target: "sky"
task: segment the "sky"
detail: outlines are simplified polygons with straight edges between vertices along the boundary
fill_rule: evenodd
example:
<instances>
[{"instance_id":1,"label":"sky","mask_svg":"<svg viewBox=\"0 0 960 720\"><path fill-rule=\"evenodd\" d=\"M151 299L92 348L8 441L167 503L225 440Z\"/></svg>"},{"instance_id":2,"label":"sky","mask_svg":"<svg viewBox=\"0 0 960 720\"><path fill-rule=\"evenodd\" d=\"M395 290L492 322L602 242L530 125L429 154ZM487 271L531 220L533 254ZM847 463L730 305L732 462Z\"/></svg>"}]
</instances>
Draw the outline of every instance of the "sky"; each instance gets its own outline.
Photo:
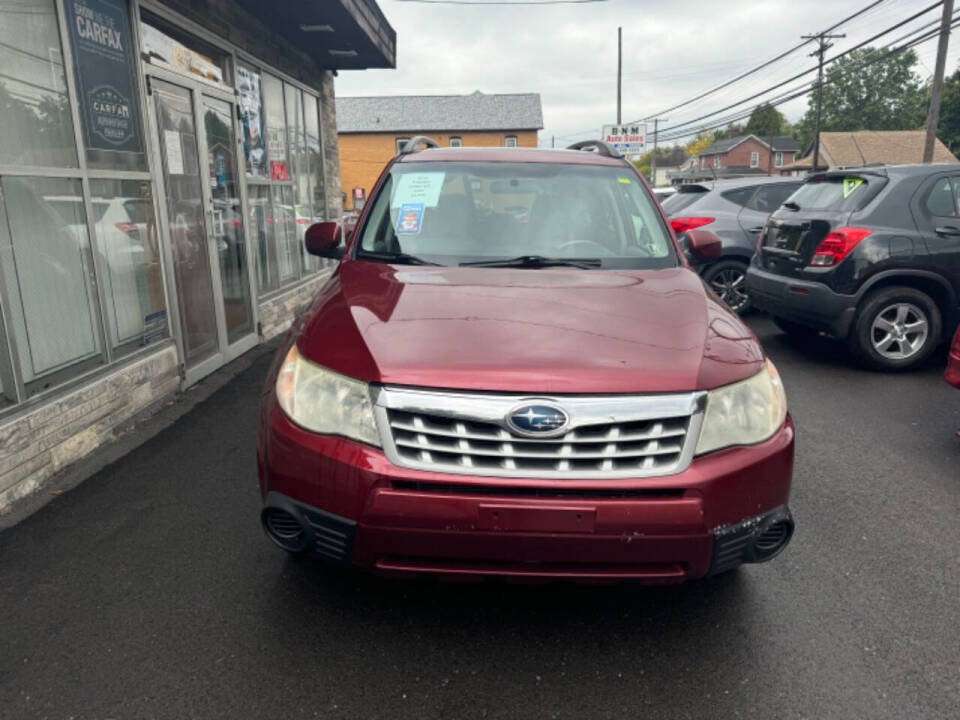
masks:
<instances>
[{"instance_id":1,"label":"sky","mask_svg":"<svg viewBox=\"0 0 960 720\"><path fill-rule=\"evenodd\" d=\"M617 27L623 26L623 119L625 123L658 113L723 83L800 43L800 35L818 32L871 4L871 0L610 0L584 3L539 5L450 5L394 0L376 0L397 34L397 69L339 72L335 91L341 96L495 93L540 93L545 123L539 135L540 146L567 144L600 135L601 124L616 122ZM808 45L775 64L712 95L668 113L660 124L661 131L732 104L817 64ZM835 40L827 58L884 30L932 4L933 0L885 0L837 30L848 37ZM939 22L940 8L936 8L871 44L893 41L925 24ZM919 75L933 76L937 43L935 38L917 47ZM779 106L790 121L799 120L806 108L805 97ZM960 59L960 38L952 37L946 72L956 68ZM816 79L813 72L783 89ZM728 111L747 108L763 99L759 98ZM684 126L685 132L709 121Z\"/></svg>"}]
</instances>

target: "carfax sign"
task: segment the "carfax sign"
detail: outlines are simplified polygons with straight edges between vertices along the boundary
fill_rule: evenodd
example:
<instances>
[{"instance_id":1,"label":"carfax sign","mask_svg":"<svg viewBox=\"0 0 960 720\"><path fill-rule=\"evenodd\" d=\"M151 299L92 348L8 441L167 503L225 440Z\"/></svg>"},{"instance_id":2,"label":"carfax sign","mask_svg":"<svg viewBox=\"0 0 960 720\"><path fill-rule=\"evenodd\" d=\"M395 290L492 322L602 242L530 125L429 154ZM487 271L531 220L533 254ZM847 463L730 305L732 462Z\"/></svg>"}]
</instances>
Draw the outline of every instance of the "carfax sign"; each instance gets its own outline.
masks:
<instances>
[{"instance_id":1,"label":"carfax sign","mask_svg":"<svg viewBox=\"0 0 960 720\"><path fill-rule=\"evenodd\" d=\"M646 125L642 123L635 123L628 125L602 125L602 140L623 154L641 154L645 149Z\"/></svg>"},{"instance_id":2,"label":"carfax sign","mask_svg":"<svg viewBox=\"0 0 960 720\"><path fill-rule=\"evenodd\" d=\"M76 71L77 94L88 148L109 151L142 152L136 85L133 74L135 67L127 3L123 0L64 0Z\"/></svg>"}]
</instances>

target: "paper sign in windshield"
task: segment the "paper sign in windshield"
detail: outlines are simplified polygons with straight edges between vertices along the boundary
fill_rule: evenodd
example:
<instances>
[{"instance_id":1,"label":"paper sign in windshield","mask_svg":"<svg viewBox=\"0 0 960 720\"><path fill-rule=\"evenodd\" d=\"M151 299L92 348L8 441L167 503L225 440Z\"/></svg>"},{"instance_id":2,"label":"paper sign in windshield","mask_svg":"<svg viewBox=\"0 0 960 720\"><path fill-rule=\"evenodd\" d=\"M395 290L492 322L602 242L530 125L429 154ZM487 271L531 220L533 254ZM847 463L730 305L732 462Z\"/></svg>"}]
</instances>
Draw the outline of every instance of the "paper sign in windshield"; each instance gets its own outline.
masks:
<instances>
[{"instance_id":1,"label":"paper sign in windshield","mask_svg":"<svg viewBox=\"0 0 960 720\"><path fill-rule=\"evenodd\" d=\"M846 198L856 190L864 182L862 178L856 177L845 177L843 180L843 197Z\"/></svg>"},{"instance_id":2,"label":"paper sign in windshield","mask_svg":"<svg viewBox=\"0 0 960 720\"><path fill-rule=\"evenodd\" d=\"M419 234L421 229L424 210L424 203L403 203L400 208L398 213L396 225L396 235L410 235Z\"/></svg>"},{"instance_id":3,"label":"paper sign in windshield","mask_svg":"<svg viewBox=\"0 0 960 720\"><path fill-rule=\"evenodd\" d=\"M423 173L406 173L399 176L397 187L393 200L393 206L401 205L407 203L422 203L424 207L436 207L445 176L445 172L425 172Z\"/></svg>"}]
</instances>

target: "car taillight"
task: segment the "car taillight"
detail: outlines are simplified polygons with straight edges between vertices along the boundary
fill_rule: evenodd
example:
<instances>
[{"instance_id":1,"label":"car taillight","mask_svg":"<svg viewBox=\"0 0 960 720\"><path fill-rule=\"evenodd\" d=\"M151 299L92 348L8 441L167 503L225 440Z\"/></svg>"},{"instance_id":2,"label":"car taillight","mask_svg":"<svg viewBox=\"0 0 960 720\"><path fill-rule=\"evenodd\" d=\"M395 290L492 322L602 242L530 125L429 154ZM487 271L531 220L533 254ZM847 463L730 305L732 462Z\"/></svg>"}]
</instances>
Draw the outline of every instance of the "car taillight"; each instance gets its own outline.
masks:
<instances>
[{"instance_id":1,"label":"car taillight","mask_svg":"<svg viewBox=\"0 0 960 720\"><path fill-rule=\"evenodd\" d=\"M671 226L676 234L679 234L708 224L714 221L714 217L676 217L669 220Z\"/></svg>"},{"instance_id":2,"label":"car taillight","mask_svg":"<svg viewBox=\"0 0 960 720\"><path fill-rule=\"evenodd\" d=\"M861 240L872 232L869 228L844 226L836 228L827 234L817 247L810 262L810 266L825 267L836 265L848 254L852 251Z\"/></svg>"}]
</instances>

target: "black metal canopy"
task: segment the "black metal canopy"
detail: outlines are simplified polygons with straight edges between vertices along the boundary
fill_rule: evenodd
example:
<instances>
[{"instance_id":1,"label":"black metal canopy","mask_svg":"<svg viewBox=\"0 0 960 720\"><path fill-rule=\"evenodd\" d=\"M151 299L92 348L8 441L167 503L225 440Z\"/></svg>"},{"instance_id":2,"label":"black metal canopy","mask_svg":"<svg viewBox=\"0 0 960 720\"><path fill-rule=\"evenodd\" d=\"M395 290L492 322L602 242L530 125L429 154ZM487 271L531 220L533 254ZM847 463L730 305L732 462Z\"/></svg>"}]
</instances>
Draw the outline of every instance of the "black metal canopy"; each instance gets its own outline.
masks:
<instances>
[{"instance_id":1,"label":"black metal canopy","mask_svg":"<svg viewBox=\"0 0 960 720\"><path fill-rule=\"evenodd\" d=\"M396 34L374 0L237 0L237 4L295 47L311 56L320 69L345 69L394 68L396 64Z\"/></svg>"}]
</instances>

